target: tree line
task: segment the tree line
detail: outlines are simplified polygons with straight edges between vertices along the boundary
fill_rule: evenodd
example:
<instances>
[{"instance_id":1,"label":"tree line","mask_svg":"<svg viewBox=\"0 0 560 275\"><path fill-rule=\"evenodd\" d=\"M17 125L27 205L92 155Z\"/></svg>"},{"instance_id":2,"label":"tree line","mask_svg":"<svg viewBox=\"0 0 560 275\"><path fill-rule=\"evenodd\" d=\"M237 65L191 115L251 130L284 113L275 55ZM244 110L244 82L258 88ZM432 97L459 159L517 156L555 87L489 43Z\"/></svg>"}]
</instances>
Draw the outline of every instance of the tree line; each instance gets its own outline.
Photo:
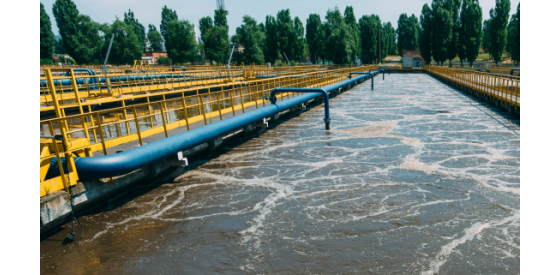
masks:
<instances>
[{"instance_id":1,"label":"tree line","mask_svg":"<svg viewBox=\"0 0 560 275\"><path fill-rule=\"evenodd\" d=\"M452 60L458 57L462 65L465 60L472 66L478 56L481 47L491 56L496 63L500 62L505 49L509 52L513 61L520 63L520 4L517 8L517 11L508 22L510 9L510 0L496 0L496 7L490 10L490 18L482 22L482 11L478 0L433 0L430 7L427 3L423 5L419 21L414 15L410 17L402 13L398 22L397 37L399 52L402 56L402 49L418 50L428 66L432 60L439 65L448 60L450 65Z\"/></svg>"},{"instance_id":2,"label":"tree line","mask_svg":"<svg viewBox=\"0 0 560 275\"><path fill-rule=\"evenodd\" d=\"M310 14L305 23L297 16L292 19L289 9L279 11L276 16L268 15L265 21L260 23L248 15L244 16L242 25L236 28L235 35L228 37L229 28L225 10L221 9L215 11L213 18L207 16L199 19L200 35L201 41L197 42L194 26L187 20L180 20L176 11L164 6L161 13L161 23L158 30L155 26L150 24L147 31L130 10L125 13L122 21L117 17L113 23L102 24L92 21L90 17L80 13L72 0L56 0L52 8L55 21L58 27L61 38L56 41L52 32L50 19L41 2L41 63L52 61L53 53L68 53L78 64L102 64L108 49L111 36L115 35L108 62L112 64L131 64L142 57L143 51L166 51L170 62L177 64L207 60L219 64L226 64L229 58L232 44L242 46L245 50L234 52L232 59L234 63L256 64L275 63L279 61L304 61L308 56L313 64L329 62L337 64L350 64L359 58L364 64L378 63L388 55L397 53L397 33L390 22L383 23L377 15L365 15L357 21L352 7L347 5L343 15L337 7L328 10L324 20L317 14Z\"/></svg>"}]
</instances>

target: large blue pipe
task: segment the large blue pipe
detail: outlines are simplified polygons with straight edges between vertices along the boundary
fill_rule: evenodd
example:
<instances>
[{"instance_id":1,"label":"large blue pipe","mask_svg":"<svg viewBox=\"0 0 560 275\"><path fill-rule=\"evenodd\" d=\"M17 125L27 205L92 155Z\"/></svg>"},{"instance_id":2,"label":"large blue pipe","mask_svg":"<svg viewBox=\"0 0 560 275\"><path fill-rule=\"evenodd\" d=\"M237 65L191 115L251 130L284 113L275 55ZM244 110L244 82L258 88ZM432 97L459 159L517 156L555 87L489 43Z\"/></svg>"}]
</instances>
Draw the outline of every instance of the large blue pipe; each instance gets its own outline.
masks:
<instances>
[{"instance_id":1,"label":"large blue pipe","mask_svg":"<svg viewBox=\"0 0 560 275\"><path fill-rule=\"evenodd\" d=\"M165 159L177 154L177 152L187 150L234 131L254 122L259 121L265 118L322 95L321 93L313 92L288 99L221 121L167 138L150 143L144 146L138 147L116 154L93 157L86 157L76 158L76 169L81 180L87 180L111 177L125 174L149 165L157 161ZM325 88L326 92L334 91L346 85L351 84L365 78L369 77L369 75L363 75L352 79L343 81Z\"/></svg>"},{"instance_id":2,"label":"large blue pipe","mask_svg":"<svg viewBox=\"0 0 560 275\"><path fill-rule=\"evenodd\" d=\"M183 78L183 74L180 75L176 74L159 74L155 75L135 75L129 76L111 77L109 78L111 82L115 82L119 80L122 81L143 80L150 79L173 78ZM71 79L61 79L57 80L53 80L55 86L62 85L71 85ZM94 83L97 83L97 78L93 78L96 82L87 81L85 80L91 78L76 78L76 82L78 85ZM40 87L47 87L47 81L45 80L40 80ZM212 75L205 76L204 75L194 75L194 77L216 77ZM105 77L100 77L99 80L100 83L105 83L106 81ZM185 77L190 77L190 73L184 73ZM233 76L240 76L240 73ZM225 76L221 76L220 78L225 78Z\"/></svg>"}]
</instances>

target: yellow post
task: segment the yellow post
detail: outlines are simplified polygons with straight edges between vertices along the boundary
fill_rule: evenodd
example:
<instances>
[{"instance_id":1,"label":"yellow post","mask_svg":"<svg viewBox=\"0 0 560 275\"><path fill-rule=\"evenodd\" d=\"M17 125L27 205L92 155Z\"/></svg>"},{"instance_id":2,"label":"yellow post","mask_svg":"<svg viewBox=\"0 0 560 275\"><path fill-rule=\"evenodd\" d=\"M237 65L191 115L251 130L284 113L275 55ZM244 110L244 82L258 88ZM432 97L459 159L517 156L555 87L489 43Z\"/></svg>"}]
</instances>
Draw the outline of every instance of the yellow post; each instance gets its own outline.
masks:
<instances>
[{"instance_id":1,"label":"yellow post","mask_svg":"<svg viewBox=\"0 0 560 275\"><path fill-rule=\"evenodd\" d=\"M232 91L230 91L232 90L228 91L228 93L230 97L230 103L232 110L233 116L235 116L235 107L234 109L235 103L234 105Z\"/></svg>"},{"instance_id":2,"label":"yellow post","mask_svg":"<svg viewBox=\"0 0 560 275\"><path fill-rule=\"evenodd\" d=\"M203 102L202 100L202 96L200 95L198 95L199 109L201 111L201 115L202 114L204 119L205 125L208 125L207 122L206 114L204 108Z\"/></svg>"},{"instance_id":3,"label":"yellow post","mask_svg":"<svg viewBox=\"0 0 560 275\"><path fill-rule=\"evenodd\" d=\"M140 146L144 145L143 144L142 140L141 131L137 114L136 108L137 107L133 106L133 112L136 128Z\"/></svg>"},{"instance_id":4,"label":"yellow post","mask_svg":"<svg viewBox=\"0 0 560 275\"><path fill-rule=\"evenodd\" d=\"M102 128L101 121L99 114L100 113L96 113L96 117L98 124L98 128L100 135L102 145L103 149L104 155L106 155L108 154L106 146L104 139Z\"/></svg>"},{"instance_id":5,"label":"yellow post","mask_svg":"<svg viewBox=\"0 0 560 275\"><path fill-rule=\"evenodd\" d=\"M182 99L182 103L184 114L185 119L186 123L187 131L189 131L190 130L188 118L188 114L186 106L185 98L183 97Z\"/></svg>"},{"instance_id":6,"label":"yellow post","mask_svg":"<svg viewBox=\"0 0 560 275\"><path fill-rule=\"evenodd\" d=\"M218 95L216 96L218 105L218 109L220 118L220 120L223 120L221 108L220 99L220 94L224 92L218 92L214 94Z\"/></svg>"},{"instance_id":7,"label":"yellow post","mask_svg":"<svg viewBox=\"0 0 560 275\"><path fill-rule=\"evenodd\" d=\"M243 92L243 88L241 86L239 89L240 97L242 108L242 113L245 113L244 102Z\"/></svg>"},{"instance_id":8,"label":"yellow post","mask_svg":"<svg viewBox=\"0 0 560 275\"><path fill-rule=\"evenodd\" d=\"M58 101L56 97L56 91L52 77L51 69L46 69L45 71L45 75L47 78L47 84L50 91L55 111L56 116L60 118L61 117L60 106Z\"/></svg>"},{"instance_id":9,"label":"yellow post","mask_svg":"<svg viewBox=\"0 0 560 275\"><path fill-rule=\"evenodd\" d=\"M61 160L60 154L58 148L58 146L55 139L53 137L53 144L54 142L55 154L57 159L57 163L59 167L59 170L62 182L65 190L68 194L70 197L71 195L68 186L69 186L69 182L67 182L67 179L64 172Z\"/></svg>"},{"instance_id":10,"label":"yellow post","mask_svg":"<svg viewBox=\"0 0 560 275\"><path fill-rule=\"evenodd\" d=\"M163 127L164 127L165 136L167 139L168 135L166 120L166 112L164 111L162 102L159 102L160 109L160 113L162 118Z\"/></svg>"}]
</instances>

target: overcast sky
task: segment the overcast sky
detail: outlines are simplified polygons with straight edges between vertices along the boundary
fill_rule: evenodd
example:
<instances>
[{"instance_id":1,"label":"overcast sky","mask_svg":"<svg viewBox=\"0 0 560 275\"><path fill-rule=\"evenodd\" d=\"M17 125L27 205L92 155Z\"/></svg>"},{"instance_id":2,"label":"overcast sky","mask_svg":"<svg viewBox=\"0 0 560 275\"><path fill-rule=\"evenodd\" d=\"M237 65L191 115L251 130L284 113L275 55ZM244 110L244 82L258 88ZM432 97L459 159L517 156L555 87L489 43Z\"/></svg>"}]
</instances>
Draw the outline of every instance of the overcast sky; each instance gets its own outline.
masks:
<instances>
[{"instance_id":1,"label":"overcast sky","mask_svg":"<svg viewBox=\"0 0 560 275\"><path fill-rule=\"evenodd\" d=\"M364 14L377 14L383 22L390 21L396 30L398 18L401 13L414 14L419 17L423 4L432 2L425 0L299 0L279 0L275 1L255 0L225 0L225 6L229 13L228 17L229 35L235 34L235 30L242 22L242 16L248 15L254 18L259 22L264 22L266 15L276 15L279 10L289 9L292 17L299 16L304 24L311 13L319 13L323 21L327 10L338 6L342 13L346 6L353 6L357 20ZM205 16L213 16L216 5L216 0L175 0L153 1L127 0L73 0L81 14L89 15L95 22L108 23L115 21L115 16L122 20L124 14L129 8L134 12L135 16L144 26L147 32L149 23L155 25L158 29L161 21L161 9L165 5L176 11L180 19L185 19L196 24L198 30L198 21ZM41 0L51 20L54 34L58 34L58 29L52 13L52 6L55 0ZM495 0L478 0L483 10L483 19L489 18L489 10L495 6ZM511 0L510 16L514 13L520 0Z\"/></svg>"}]
</instances>

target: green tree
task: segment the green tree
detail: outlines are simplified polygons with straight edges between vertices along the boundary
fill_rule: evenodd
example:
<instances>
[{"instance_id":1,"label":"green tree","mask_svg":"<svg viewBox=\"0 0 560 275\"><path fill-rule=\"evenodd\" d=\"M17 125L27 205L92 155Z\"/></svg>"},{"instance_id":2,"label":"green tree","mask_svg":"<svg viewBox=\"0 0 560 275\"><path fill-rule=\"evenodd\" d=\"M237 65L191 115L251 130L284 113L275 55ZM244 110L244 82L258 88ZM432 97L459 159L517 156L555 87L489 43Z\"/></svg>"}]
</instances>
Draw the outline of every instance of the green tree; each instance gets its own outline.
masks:
<instances>
[{"instance_id":1,"label":"green tree","mask_svg":"<svg viewBox=\"0 0 560 275\"><path fill-rule=\"evenodd\" d=\"M321 59L323 65L324 65L326 61L328 65L328 51L327 47L328 39L327 33L329 32L329 27L330 29L328 22L323 22L320 27L320 30L318 34L319 35L318 42L318 48L317 50L318 54L318 58Z\"/></svg>"},{"instance_id":2,"label":"green tree","mask_svg":"<svg viewBox=\"0 0 560 275\"><path fill-rule=\"evenodd\" d=\"M461 61L462 66L462 60L466 58L472 66L479 53L482 37L482 9L477 0L464 0L460 16L461 26L460 38L462 53L460 50L459 54Z\"/></svg>"},{"instance_id":3,"label":"green tree","mask_svg":"<svg viewBox=\"0 0 560 275\"><path fill-rule=\"evenodd\" d=\"M62 40L60 38L57 42L55 39L54 49L54 53L57 54L66 54L66 52L62 44Z\"/></svg>"},{"instance_id":4,"label":"green tree","mask_svg":"<svg viewBox=\"0 0 560 275\"><path fill-rule=\"evenodd\" d=\"M91 20L89 16L80 14L74 3L70 0L56 0L53 6L53 14L59 30L63 47L69 55L73 57L78 64L99 64L103 57L101 51L104 44L103 38L100 34L101 29L101 25Z\"/></svg>"},{"instance_id":5,"label":"green tree","mask_svg":"<svg viewBox=\"0 0 560 275\"><path fill-rule=\"evenodd\" d=\"M113 23L113 24L104 28L105 38L106 43L104 44L103 52L107 51L112 34L114 34L114 38L108 59L108 62L112 64L133 64L135 60L140 60L143 52L143 44L139 38L134 25L127 24L117 19Z\"/></svg>"},{"instance_id":6,"label":"green tree","mask_svg":"<svg viewBox=\"0 0 560 275\"><path fill-rule=\"evenodd\" d=\"M219 10L215 10L214 23L209 16L200 19L199 24L201 32L201 36L204 44L204 53L209 60L224 64L228 62L230 51L231 50L229 41L227 20L226 18L225 11L221 7Z\"/></svg>"},{"instance_id":7,"label":"green tree","mask_svg":"<svg viewBox=\"0 0 560 275\"><path fill-rule=\"evenodd\" d=\"M141 44L142 44L143 50L146 50L146 37L145 28L138 20L134 18L134 14L129 8L128 12L124 12L124 23L133 26L135 32Z\"/></svg>"},{"instance_id":8,"label":"green tree","mask_svg":"<svg viewBox=\"0 0 560 275\"><path fill-rule=\"evenodd\" d=\"M78 21L79 12L75 4L70 0L56 0L53 6L53 13L56 22L59 29L59 33L61 37L62 44L69 54L73 56L75 51L74 50L78 45L78 34L79 36Z\"/></svg>"},{"instance_id":9,"label":"green tree","mask_svg":"<svg viewBox=\"0 0 560 275\"><path fill-rule=\"evenodd\" d=\"M195 38L195 33L193 25L187 20L173 20L166 23L169 48L167 48L168 57L175 63L179 64L181 63L192 62L196 59L197 49L197 44Z\"/></svg>"},{"instance_id":10,"label":"green tree","mask_svg":"<svg viewBox=\"0 0 560 275\"><path fill-rule=\"evenodd\" d=\"M278 43L281 56L283 56L283 52L289 60L293 59L293 53L295 38L294 24L290 14L289 8L285 10L278 11L277 17L277 21Z\"/></svg>"},{"instance_id":11,"label":"green tree","mask_svg":"<svg viewBox=\"0 0 560 275\"><path fill-rule=\"evenodd\" d=\"M520 4L518 4L517 11L512 17L510 22L508 26L507 49L511 56L512 60L519 64L520 60Z\"/></svg>"},{"instance_id":12,"label":"green tree","mask_svg":"<svg viewBox=\"0 0 560 275\"><path fill-rule=\"evenodd\" d=\"M490 19L486 19L488 20L484 20L483 24L482 43L482 48L484 49L485 53L489 53L490 57L491 55L490 50L491 44L490 27L490 23L491 23Z\"/></svg>"},{"instance_id":13,"label":"green tree","mask_svg":"<svg viewBox=\"0 0 560 275\"><path fill-rule=\"evenodd\" d=\"M265 42L266 46L265 57L265 61L270 63L274 65L279 55L278 40L277 25L276 20L274 16L267 15L265 23Z\"/></svg>"},{"instance_id":14,"label":"green tree","mask_svg":"<svg viewBox=\"0 0 560 275\"><path fill-rule=\"evenodd\" d=\"M390 49L391 51L392 46L395 42L393 32L394 34L394 28L393 28L391 23L389 22L385 22L387 23L383 23L382 34L382 60L384 60L387 56L391 54Z\"/></svg>"},{"instance_id":15,"label":"green tree","mask_svg":"<svg viewBox=\"0 0 560 275\"><path fill-rule=\"evenodd\" d=\"M352 36L337 6L334 10L328 9L326 17L326 27L325 29L326 45L325 49L327 58L331 60L336 64L350 64L352 59L352 51L351 46Z\"/></svg>"},{"instance_id":16,"label":"green tree","mask_svg":"<svg viewBox=\"0 0 560 275\"><path fill-rule=\"evenodd\" d=\"M490 36L492 42L490 46L490 51L495 62L497 64L501 61L502 55L504 51L507 39L507 26L509 17L510 7L510 0L496 0L496 7L490 10Z\"/></svg>"},{"instance_id":17,"label":"green tree","mask_svg":"<svg viewBox=\"0 0 560 275\"><path fill-rule=\"evenodd\" d=\"M445 9L444 5L442 0L435 0L432 2L431 41L433 59L439 64L442 64L448 57L448 47L452 38L452 29L453 27L452 16L449 11Z\"/></svg>"},{"instance_id":18,"label":"green tree","mask_svg":"<svg viewBox=\"0 0 560 275\"><path fill-rule=\"evenodd\" d=\"M169 39L167 35L167 23L174 20L178 20L177 12L169 8L165 5L162 9L161 16L160 32L164 40L165 50L167 50L170 46L168 41Z\"/></svg>"},{"instance_id":19,"label":"green tree","mask_svg":"<svg viewBox=\"0 0 560 275\"><path fill-rule=\"evenodd\" d=\"M452 25L452 36L447 47L447 57L449 60L449 66L451 66L451 62L457 55L459 51L460 44L459 39L460 28L461 26L460 21L459 12L461 5L461 0L445 0L444 4L445 8L449 13L451 17Z\"/></svg>"},{"instance_id":20,"label":"green tree","mask_svg":"<svg viewBox=\"0 0 560 275\"><path fill-rule=\"evenodd\" d=\"M411 49L416 50L420 49L419 48L419 44L418 39L419 41L419 35L420 27L418 19L413 13L409 18L410 31L410 35L411 39L410 41Z\"/></svg>"},{"instance_id":21,"label":"green tree","mask_svg":"<svg viewBox=\"0 0 560 275\"><path fill-rule=\"evenodd\" d=\"M387 33L388 41L388 55L393 55L397 54L396 52L397 48L397 44L396 39L397 41L396 35L396 31L394 27L392 26L391 22L387 22L386 27L388 32Z\"/></svg>"},{"instance_id":22,"label":"green tree","mask_svg":"<svg viewBox=\"0 0 560 275\"><path fill-rule=\"evenodd\" d=\"M363 64L374 64L378 49L377 33L379 28L375 19L375 15L363 15L359 20L358 24L360 31L361 53L360 58Z\"/></svg>"},{"instance_id":23,"label":"green tree","mask_svg":"<svg viewBox=\"0 0 560 275\"><path fill-rule=\"evenodd\" d=\"M163 56L160 57L156 59L156 63L159 65L172 65L173 63L171 59L167 57Z\"/></svg>"},{"instance_id":24,"label":"green tree","mask_svg":"<svg viewBox=\"0 0 560 275\"><path fill-rule=\"evenodd\" d=\"M317 59L320 54L321 36L320 31L321 33L321 20L320 15L316 14L310 14L307 20L306 25L306 38L310 54L310 58L313 63L317 65Z\"/></svg>"},{"instance_id":25,"label":"green tree","mask_svg":"<svg viewBox=\"0 0 560 275\"><path fill-rule=\"evenodd\" d=\"M297 15L294 19L294 35L295 37L293 53L295 59L299 61L303 60L307 57L306 52L306 40L304 34L305 30L302 22Z\"/></svg>"},{"instance_id":26,"label":"green tree","mask_svg":"<svg viewBox=\"0 0 560 275\"><path fill-rule=\"evenodd\" d=\"M409 33L408 28L409 28L408 23L409 25L408 15L405 13L401 14L400 15L397 24L398 24L397 29L397 42L399 53L402 57L402 53L403 49L407 47L408 41L408 37Z\"/></svg>"},{"instance_id":27,"label":"green tree","mask_svg":"<svg viewBox=\"0 0 560 275\"><path fill-rule=\"evenodd\" d=\"M467 58L466 53L466 46L467 42L466 33L466 23L471 19L467 18L467 14L468 8L472 1L470 0L463 0L459 18L460 25L459 30L459 39L458 50L457 54L459 58L461 65L462 68L463 66L463 61Z\"/></svg>"},{"instance_id":28,"label":"green tree","mask_svg":"<svg viewBox=\"0 0 560 275\"><path fill-rule=\"evenodd\" d=\"M40 59L44 59L52 61L53 57L53 53L55 42L54 35L51 28L51 22L49 17L44 8L43 4L40 2Z\"/></svg>"},{"instance_id":29,"label":"green tree","mask_svg":"<svg viewBox=\"0 0 560 275\"><path fill-rule=\"evenodd\" d=\"M350 45L352 53L351 54L351 58L352 60L360 56L360 37L358 25L356 21L356 18L354 14L353 7L351 6L347 6L344 12L344 18L350 34Z\"/></svg>"},{"instance_id":30,"label":"green tree","mask_svg":"<svg viewBox=\"0 0 560 275\"><path fill-rule=\"evenodd\" d=\"M418 22L418 19L413 13L409 18L405 12L404 14L401 14L398 20L397 37L397 42L399 51L399 55L403 56L402 55L403 50L417 50L419 46L418 42L420 26Z\"/></svg>"},{"instance_id":31,"label":"green tree","mask_svg":"<svg viewBox=\"0 0 560 275\"><path fill-rule=\"evenodd\" d=\"M431 34L432 30L431 27L432 15L432 11L428 5L429 4L424 4L422 10L420 17L420 30L419 49L422 57L427 65L431 64L432 57Z\"/></svg>"},{"instance_id":32,"label":"green tree","mask_svg":"<svg viewBox=\"0 0 560 275\"><path fill-rule=\"evenodd\" d=\"M243 17L243 24L236 29L236 34L231 40L241 44L245 48L241 56L241 60L248 65L254 63L258 65L264 64L264 54L260 46L265 38L258 25L255 19L247 15Z\"/></svg>"},{"instance_id":33,"label":"green tree","mask_svg":"<svg viewBox=\"0 0 560 275\"><path fill-rule=\"evenodd\" d=\"M149 25L149 30L147 36L150 45L150 49L149 50L158 52L163 50L163 49L162 45L164 41L163 38L154 25L150 24Z\"/></svg>"}]
</instances>

